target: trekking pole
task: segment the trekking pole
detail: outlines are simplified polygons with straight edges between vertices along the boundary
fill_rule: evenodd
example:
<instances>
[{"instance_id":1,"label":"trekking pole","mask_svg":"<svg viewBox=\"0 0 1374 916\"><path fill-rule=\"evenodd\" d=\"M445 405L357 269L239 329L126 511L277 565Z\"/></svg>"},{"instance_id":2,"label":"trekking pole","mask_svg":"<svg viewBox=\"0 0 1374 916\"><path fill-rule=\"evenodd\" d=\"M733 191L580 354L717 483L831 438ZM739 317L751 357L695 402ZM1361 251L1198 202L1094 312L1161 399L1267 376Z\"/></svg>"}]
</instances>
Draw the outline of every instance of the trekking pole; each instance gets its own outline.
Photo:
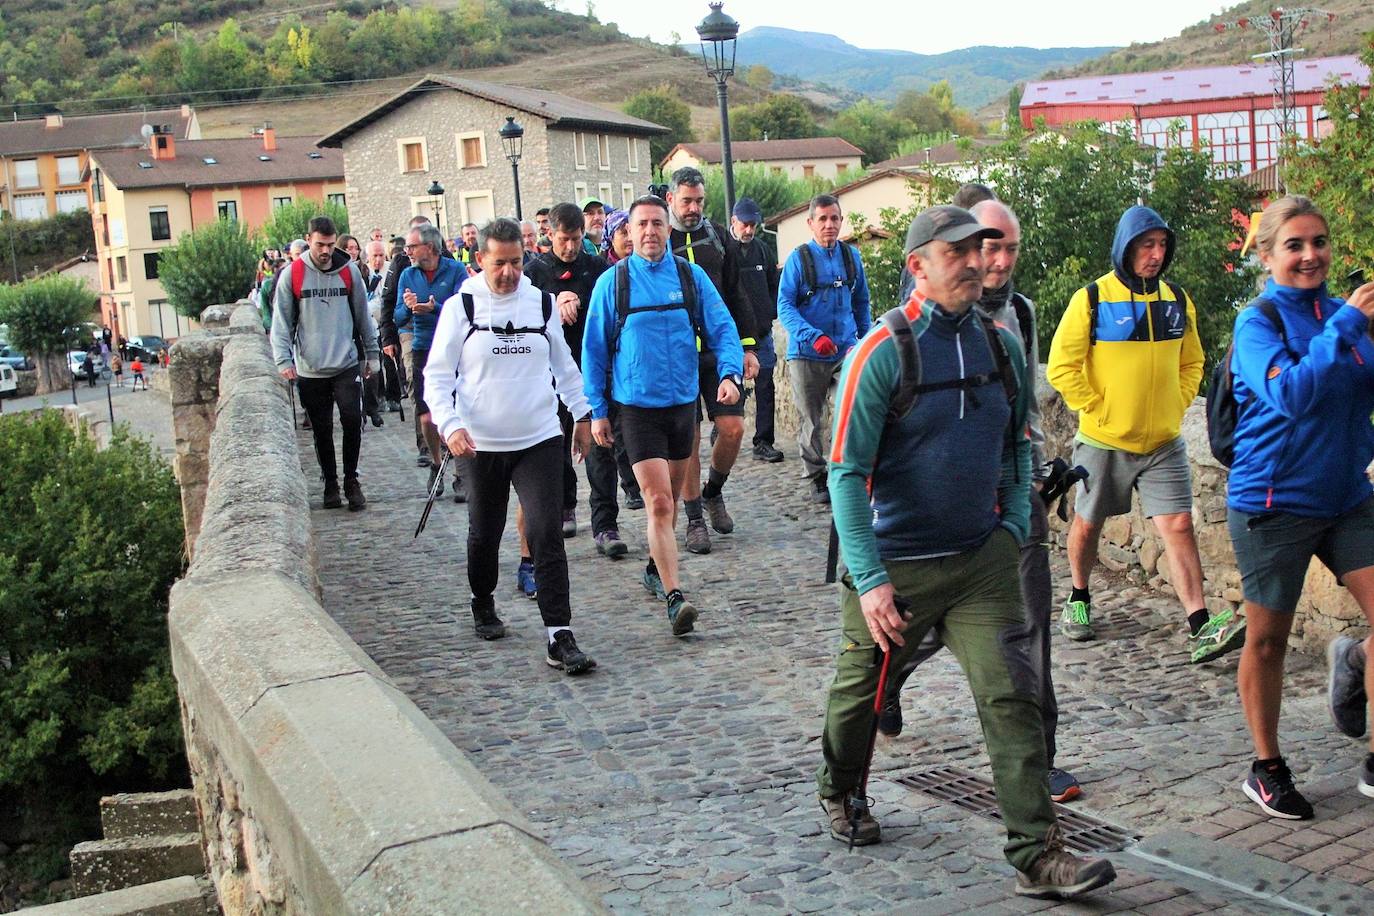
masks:
<instances>
[{"instance_id":1,"label":"trekking pole","mask_svg":"<svg viewBox=\"0 0 1374 916\"><path fill-rule=\"evenodd\" d=\"M445 472L452 456L448 451L444 450L438 470L430 489L427 501L412 539L417 538L424 529L440 491L444 484Z\"/></svg>"},{"instance_id":2,"label":"trekking pole","mask_svg":"<svg viewBox=\"0 0 1374 916\"><path fill-rule=\"evenodd\" d=\"M394 357L388 356L388 358L391 362L398 386L400 397L397 402L399 411L399 419L402 424L405 423L404 401L408 395L406 383L399 356Z\"/></svg>"},{"instance_id":3,"label":"trekking pole","mask_svg":"<svg viewBox=\"0 0 1374 916\"><path fill-rule=\"evenodd\" d=\"M834 584L837 580L837 570L839 555L839 541L837 529L832 516L829 532L824 582L828 584Z\"/></svg>"},{"instance_id":4,"label":"trekking pole","mask_svg":"<svg viewBox=\"0 0 1374 916\"><path fill-rule=\"evenodd\" d=\"M879 666L879 678L873 706L873 718L869 731L863 769L858 789L851 802L849 850L854 848L854 838L861 820L868 812L870 807L867 795L867 788L873 756L875 751L879 717L884 701L892 652L885 652L875 644L875 661Z\"/></svg>"},{"instance_id":5,"label":"trekking pole","mask_svg":"<svg viewBox=\"0 0 1374 916\"><path fill-rule=\"evenodd\" d=\"M287 383L292 412L293 422L293 432L298 428L298 424L295 397L294 398L295 386L294 382L288 380Z\"/></svg>"}]
</instances>

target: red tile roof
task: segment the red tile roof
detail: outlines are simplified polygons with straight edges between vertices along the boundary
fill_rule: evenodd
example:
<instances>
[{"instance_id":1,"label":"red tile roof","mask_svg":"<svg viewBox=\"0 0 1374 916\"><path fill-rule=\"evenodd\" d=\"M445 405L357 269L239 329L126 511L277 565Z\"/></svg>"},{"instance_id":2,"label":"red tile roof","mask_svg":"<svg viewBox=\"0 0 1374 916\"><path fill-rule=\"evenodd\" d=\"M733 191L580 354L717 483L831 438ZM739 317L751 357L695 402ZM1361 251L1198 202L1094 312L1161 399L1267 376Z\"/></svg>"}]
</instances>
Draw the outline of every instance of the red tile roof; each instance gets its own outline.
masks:
<instances>
[{"instance_id":1,"label":"red tile roof","mask_svg":"<svg viewBox=\"0 0 1374 916\"><path fill-rule=\"evenodd\" d=\"M140 130L144 124L171 125L174 137L184 138L194 116L183 117L180 108L147 111L73 116L62 116L61 127L47 127L45 118L0 122L0 156L11 157L21 155L144 145Z\"/></svg>"},{"instance_id":2,"label":"red tile roof","mask_svg":"<svg viewBox=\"0 0 1374 916\"><path fill-rule=\"evenodd\" d=\"M757 141L731 141L732 161L739 162L772 161L853 157L857 159L863 155L863 151L840 137L810 138ZM712 143L680 143L665 157L665 161L679 150L684 150L702 163L715 164L722 162L723 158L720 142Z\"/></svg>"},{"instance_id":3,"label":"red tile roof","mask_svg":"<svg viewBox=\"0 0 1374 916\"><path fill-rule=\"evenodd\" d=\"M176 141L174 160L154 160L148 149L103 150L94 155L95 162L121 190L166 186L198 187L243 184L279 183L314 180L342 180L344 176L343 155L338 150L318 149L309 137L277 137L277 150L266 151L260 137Z\"/></svg>"}]
</instances>

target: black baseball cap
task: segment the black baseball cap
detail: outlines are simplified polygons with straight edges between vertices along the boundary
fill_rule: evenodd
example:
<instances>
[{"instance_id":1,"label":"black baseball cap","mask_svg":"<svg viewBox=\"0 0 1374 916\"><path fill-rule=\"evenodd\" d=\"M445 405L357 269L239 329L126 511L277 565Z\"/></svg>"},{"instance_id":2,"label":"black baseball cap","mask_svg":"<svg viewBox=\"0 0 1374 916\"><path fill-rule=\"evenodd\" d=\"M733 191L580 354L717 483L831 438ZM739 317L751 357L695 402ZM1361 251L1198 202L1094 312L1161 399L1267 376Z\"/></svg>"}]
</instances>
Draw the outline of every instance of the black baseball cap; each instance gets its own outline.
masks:
<instances>
[{"instance_id":1,"label":"black baseball cap","mask_svg":"<svg viewBox=\"0 0 1374 916\"><path fill-rule=\"evenodd\" d=\"M1001 238L1005 235L1001 230L982 225L968 210L951 205L941 205L928 208L916 216L908 230L904 253L908 253L935 240L956 243L974 236L982 238Z\"/></svg>"}]
</instances>

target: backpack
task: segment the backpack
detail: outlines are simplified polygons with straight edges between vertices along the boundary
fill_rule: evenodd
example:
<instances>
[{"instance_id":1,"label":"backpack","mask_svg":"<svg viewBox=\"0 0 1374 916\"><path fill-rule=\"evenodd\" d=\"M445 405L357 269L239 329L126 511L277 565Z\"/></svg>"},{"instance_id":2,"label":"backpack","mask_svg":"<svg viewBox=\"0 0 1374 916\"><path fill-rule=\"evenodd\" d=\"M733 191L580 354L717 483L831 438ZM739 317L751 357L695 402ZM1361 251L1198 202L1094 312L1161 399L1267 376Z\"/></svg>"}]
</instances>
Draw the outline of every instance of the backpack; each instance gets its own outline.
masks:
<instances>
[{"instance_id":1,"label":"backpack","mask_svg":"<svg viewBox=\"0 0 1374 916\"><path fill-rule=\"evenodd\" d=\"M292 291L298 302L302 296L305 272L306 267L304 255L290 264ZM350 296L353 288L353 271L346 269L351 264L346 264L340 274L347 292Z\"/></svg>"},{"instance_id":2,"label":"backpack","mask_svg":"<svg viewBox=\"0 0 1374 916\"><path fill-rule=\"evenodd\" d=\"M910 321L901 307L885 312L880 320L891 333L899 355L900 371L898 388L889 404L886 423L892 424L901 420L914 408L920 395L925 392L955 388L967 390L980 387L1000 380L1009 405L1014 406L1019 387L1006 344L998 332L996 322L980 310L975 313L984 330L997 368L993 372L939 382L923 383L919 348Z\"/></svg>"},{"instance_id":3,"label":"backpack","mask_svg":"<svg viewBox=\"0 0 1374 916\"><path fill-rule=\"evenodd\" d=\"M708 220L703 220L701 227L705 229L707 238L720 256L724 259L726 252L725 247L716 232L714 225ZM679 257L684 257L691 263L695 263L695 259L691 254L692 246L687 244L684 238L684 244L679 246L685 253Z\"/></svg>"},{"instance_id":4,"label":"backpack","mask_svg":"<svg viewBox=\"0 0 1374 916\"><path fill-rule=\"evenodd\" d=\"M1090 313L1090 346L1095 346L1097 339L1097 321L1100 293L1097 282L1093 280L1086 288ZM1177 302L1182 303L1186 309L1187 298L1185 293L1181 287L1169 281L1162 281L1163 285L1169 289Z\"/></svg>"},{"instance_id":5,"label":"backpack","mask_svg":"<svg viewBox=\"0 0 1374 916\"><path fill-rule=\"evenodd\" d=\"M547 328L553 312L554 300L550 293L541 291L543 323L539 328L514 328L513 323L508 321L506 328L488 327L482 328L475 325L475 300L471 293L461 293L460 297L469 328L464 338L464 343L476 332L480 330L490 331L491 333L509 337L522 334L539 334L548 340Z\"/></svg>"},{"instance_id":6,"label":"backpack","mask_svg":"<svg viewBox=\"0 0 1374 916\"><path fill-rule=\"evenodd\" d=\"M809 299L817 292L819 286L814 256L810 243L803 243L798 249L801 265L804 289L802 295L803 300ZM845 280L836 280L830 285L834 288L847 287L852 295L857 283L857 272L851 246L843 242L837 242L841 250L845 273Z\"/></svg>"},{"instance_id":7,"label":"backpack","mask_svg":"<svg viewBox=\"0 0 1374 916\"><path fill-rule=\"evenodd\" d=\"M1027 361L1027 366L1031 365L1032 350L1035 344L1034 323L1034 316L1028 300L1020 294L1013 291L1010 298L1016 316Z\"/></svg>"},{"instance_id":8,"label":"backpack","mask_svg":"<svg viewBox=\"0 0 1374 916\"><path fill-rule=\"evenodd\" d=\"M1256 399L1253 393L1243 405L1236 401L1233 374L1230 367L1234 351L1234 339L1224 357L1213 369L1206 397L1207 430L1210 450L1217 461L1229 469L1234 460L1234 435L1241 410ZM1278 309L1272 301L1259 297L1246 306L1256 308L1277 330L1285 350L1295 362L1300 358L1289 345L1285 327Z\"/></svg>"},{"instance_id":9,"label":"backpack","mask_svg":"<svg viewBox=\"0 0 1374 916\"><path fill-rule=\"evenodd\" d=\"M687 311L700 351L705 337L700 318L696 284L689 263L683 258L673 254L682 293L682 302L632 308L630 304L630 282L629 259L623 259L615 264L615 297L616 321L611 340L610 353L618 353L618 343L624 326L630 314L638 312L682 310Z\"/></svg>"}]
</instances>

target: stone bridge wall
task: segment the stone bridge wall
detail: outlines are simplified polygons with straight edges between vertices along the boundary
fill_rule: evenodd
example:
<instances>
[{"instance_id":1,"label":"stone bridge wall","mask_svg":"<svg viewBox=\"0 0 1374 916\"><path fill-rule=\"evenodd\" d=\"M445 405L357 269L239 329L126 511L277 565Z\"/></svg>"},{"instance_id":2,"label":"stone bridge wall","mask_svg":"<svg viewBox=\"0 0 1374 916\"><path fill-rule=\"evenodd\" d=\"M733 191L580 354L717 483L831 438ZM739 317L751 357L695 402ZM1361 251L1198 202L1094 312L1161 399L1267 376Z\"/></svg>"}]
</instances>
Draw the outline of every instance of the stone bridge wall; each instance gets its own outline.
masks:
<instances>
[{"instance_id":1,"label":"stone bridge wall","mask_svg":"<svg viewBox=\"0 0 1374 916\"><path fill-rule=\"evenodd\" d=\"M306 488L288 398L255 315L240 309L207 322L208 329L182 338L173 352L173 401L193 563L172 592L169 618L172 655L208 868L225 914L312 914L480 912L583 913L600 911L600 903L534 833L531 826L341 630L321 606Z\"/></svg>"}]
</instances>

